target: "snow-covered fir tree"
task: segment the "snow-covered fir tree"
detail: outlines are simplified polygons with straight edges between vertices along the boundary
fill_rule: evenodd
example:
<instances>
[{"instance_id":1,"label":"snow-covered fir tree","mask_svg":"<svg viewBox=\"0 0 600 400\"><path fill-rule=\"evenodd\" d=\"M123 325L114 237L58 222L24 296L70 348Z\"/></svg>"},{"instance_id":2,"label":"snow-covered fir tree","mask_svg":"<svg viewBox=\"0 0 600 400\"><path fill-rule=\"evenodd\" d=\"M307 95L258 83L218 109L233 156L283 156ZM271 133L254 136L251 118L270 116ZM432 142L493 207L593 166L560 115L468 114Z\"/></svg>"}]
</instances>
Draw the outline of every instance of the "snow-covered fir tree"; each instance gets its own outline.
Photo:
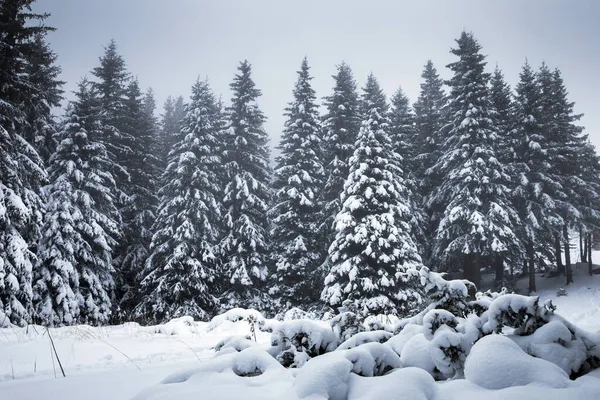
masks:
<instances>
[{"instance_id":1,"label":"snow-covered fir tree","mask_svg":"<svg viewBox=\"0 0 600 400\"><path fill-rule=\"evenodd\" d=\"M444 114L444 110L447 100L443 88L444 83L433 64L431 60L428 60L421 75L422 81L420 85L420 93L417 100L413 105L415 113L415 128L417 132L415 139L415 151L418 152L418 168L415 175L425 178L425 172L434 165L440 156L440 151L444 144L445 137L443 129L447 122ZM431 192L432 187L438 184L433 177L429 177L422 184L422 194L426 196Z\"/></svg>"},{"instance_id":2,"label":"snow-covered fir tree","mask_svg":"<svg viewBox=\"0 0 600 400\"><path fill-rule=\"evenodd\" d=\"M174 100L172 96L168 96L163 106L163 112L161 120L160 138L159 141L160 144L158 156L164 169L168 163L168 155L174 144L180 140L181 126L181 122L185 115L185 108L183 98L181 95Z\"/></svg>"},{"instance_id":3,"label":"snow-covered fir tree","mask_svg":"<svg viewBox=\"0 0 600 400\"><path fill-rule=\"evenodd\" d=\"M422 255L426 263L430 264L433 248L433 238L443 210L433 209L426 206L427 200L431 195L432 190L440 184L440 177L435 175L430 169L439 159L444 144L447 119L445 115L445 108L447 101L443 88L443 82L431 60L427 60L421 75L420 94L413 106L415 113L415 126L416 134L411 142L414 149L415 155L411 165L413 173L417 177L418 193L423 199L424 211L426 219L423 228L427 240L422 241L420 245L423 251Z\"/></svg>"},{"instance_id":4,"label":"snow-covered fir tree","mask_svg":"<svg viewBox=\"0 0 600 400\"><path fill-rule=\"evenodd\" d=\"M529 292L536 291L535 276L536 255L540 251L546 251L547 244L546 239L551 238L563 227L563 220L558 213L555 196L563 191L559 182L552 181L551 170L552 166L548 158L549 141L543 131L542 121L541 92L534 72L526 62L520 74L520 80L516 88L515 111L516 135L517 145L516 149L518 173L518 185L515 189L515 198L521 221L520 239L524 243L529 277Z\"/></svg>"},{"instance_id":5,"label":"snow-covered fir tree","mask_svg":"<svg viewBox=\"0 0 600 400\"><path fill-rule=\"evenodd\" d=\"M227 176L224 198L226 234L221 243L222 255L222 275L225 291L222 297L222 307L229 308L233 306L265 308L269 299L262 291L269 273L268 265L270 244L269 237L270 224L267 215L271 200L269 155L268 136L264 129L263 124L266 118L258 107L257 100L261 93L251 78L251 65L246 61L242 61L238 68L238 72L230 86L233 93L231 104L227 109L229 124L224 139L225 146L224 159Z\"/></svg>"},{"instance_id":6,"label":"snow-covered fir tree","mask_svg":"<svg viewBox=\"0 0 600 400\"><path fill-rule=\"evenodd\" d=\"M38 315L44 323L55 326L76 323L103 324L108 322L112 309L112 300L115 287L113 278L112 249L118 238L120 221L113 219L118 215L112 194L116 184L112 172L112 163L104 146L93 138L100 137L102 126L99 120L99 99L90 84L85 80L80 83L76 101L71 106L60 129L55 135L58 146L50 159L49 172L51 182L46 189L48 202L39 249L39 262L36 273L36 306Z\"/></svg>"},{"instance_id":7,"label":"snow-covered fir tree","mask_svg":"<svg viewBox=\"0 0 600 400\"><path fill-rule=\"evenodd\" d=\"M43 25L42 21L48 16L34 13L31 8L32 0L5 0L0 3L0 222L0 327L10 323L22 325L32 320L32 272L35 261L35 249L39 237L44 205L41 188L47 178L42 159L27 139L32 131L29 122L43 118L38 112L44 108L42 88L35 85L29 61L39 56L40 49L32 45L38 35L44 36L51 28Z\"/></svg>"},{"instance_id":8,"label":"snow-covered fir tree","mask_svg":"<svg viewBox=\"0 0 600 400\"><path fill-rule=\"evenodd\" d=\"M505 171L510 177L510 181L508 186L511 190L509 197L514 205L514 189L518 183L518 178L515 151L516 147L514 105L512 92L510 86L506 83L502 71L496 66L490 80L491 119L499 138L495 152L496 157L503 166ZM510 250L506 255L506 260L498 259L492 261L495 262L494 268L496 284L499 289L506 285L505 276L504 272L507 266L510 270L512 275L517 271L514 269L523 264L523 249L519 246ZM515 232L520 238L519 230L521 225L515 226Z\"/></svg>"},{"instance_id":9,"label":"snow-covered fir tree","mask_svg":"<svg viewBox=\"0 0 600 400\"><path fill-rule=\"evenodd\" d=\"M55 132L55 122L52 115L52 108L60 105L63 93L62 86L65 82L58 79L62 69L56 64L57 56L50 48L43 33L38 32L29 44L30 52L26 66L27 75L31 84L35 89L30 106L26 111L28 123L26 129L25 137L34 147L46 163L57 145L52 138Z\"/></svg>"},{"instance_id":10,"label":"snow-covered fir tree","mask_svg":"<svg viewBox=\"0 0 600 400\"><path fill-rule=\"evenodd\" d=\"M169 163L162 177L165 184L159 191L160 201L151 247L152 253L148 259L141 278L142 299L135 311L137 318L157 322L176 317L190 315L196 318L205 319L213 314L217 306L216 292L217 260L216 247L221 234L223 212L221 208L222 186L222 161L218 153L222 140L221 135L225 126L222 111L207 82L198 80L193 85L186 115L182 122L182 129L179 142L175 144L169 155Z\"/></svg>"},{"instance_id":11,"label":"snow-covered fir tree","mask_svg":"<svg viewBox=\"0 0 600 400\"><path fill-rule=\"evenodd\" d=\"M293 101L289 103L285 113L287 118L279 147L281 153L276 159L276 167L274 173L274 205L270 212L273 226L271 235L275 259L277 284L272 292L273 296L281 299L283 305L306 306L319 299L321 280L316 274L317 269L322 263L324 259L322 239L318 232L320 208L319 193L324 183L324 171L320 155L322 143L315 92L312 88L307 59L304 57L293 92Z\"/></svg>"},{"instance_id":12,"label":"snow-covered fir tree","mask_svg":"<svg viewBox=\"0 0 600 400\"><path fill-rule=\"evenodd\" d=\"M123 228L124 234L120 246L122 257L118 274L118 290L117 295L122 314L129 312L139 302L137 277L141 272L150 253L149 248L153 233L153 227L158 199L156 192L158 187L159 161L155 154L157 138L157 133L154 118L146 108L137 80L132 80L128 87L122 126L132 137L130 144L130 154L125 165L130 177L128 197L121 211L124 224Z\"/></svg>"},{"instance_id":13,"label":"snow-covered fir tree","mask_svg":"<svg viewBox=\"0 0 600 400\"><path fill-rule=\"evenodd\" d=\"M464 276L479 287L481 268L497 258L503 259L509 250L520 245L514 231L518 217L509 197L510 177L506 174L504 166L497 159L496 152L500 138L493 124L490 98L488 88L489 74L485 72L485 56L481 54L481 47L472 34L463 31L457 42L457 47L450 52L460 58L447 66L455 74L448 83L451 90L448 109L452 117L443 154L432 168L436 175L442 177L441 184L435 188L428 202L444 210L437 229L434 257L448 270L455 271L464 268Z\"/></svg>"},{"instance_id":14,"label":"snow-covered fir tree","mask_svg":"<svg viewBox=\"0 0 600 400\"><path fill-rule=\"evenodd\" d=\"M354 152L349 161L350 171L345 183L342 195L342 209L336 217L336 236L329 250L330 268L321 297L329 306L340 307L346 301L353 302L360 312L366 314L407 314L411 309L412 303L418 301L419 297L414 288L409 285L407 271L421 265L421 260L410 234L411 211L409 207L408 190L404 184L399 155L395 152L390 139L389 130L390 122L386 115L385 97L374 77L370 75L362 101L365 109L370 109L368 118L362 124Z\"/></svg>"},{"instance_id":15,"label":"snow-covered fir tree","mask_svg":"<svg viewBox=\"0 0 600 400\"><path fill-rule=\"evenodd\" d=\"M400 87L394 94L391 99L391 106L389 112L390 125L389 132L394 151L399 155L401 168L404 173L403 179L409 192L410 209L412 210L411 231L411 236L414 242L418 247L419 253L422 255L426 249L426 229L427 219L423 207L423 198L420 185L422 177L418 175L420 168L420 164L417 159L420 149L418 141L418 133L415 126L415 115L410 105L410 101Z\"/></svg>"},{"instance_id":16,"label":"snow-covered fir tree","mask_svg":"<svg viewBox=\"0 0 600 400\"><path fill-rule=\"evenodd\" d=\"M349 173L349 160L353 153L354 148L361 122L359 110L359 99L357 91L357 85L350 67L345 63L341 63L337 68L337 73L333 77L335 83L332 94L324 99L324 105L327 111L323 117L323 151L322 162L325 168L326 176L326 182L322 190L323 209L321 230L324 243L331 243L335 235L335 217L341 209L340 196Z\"/></svg>"}]
</instances>

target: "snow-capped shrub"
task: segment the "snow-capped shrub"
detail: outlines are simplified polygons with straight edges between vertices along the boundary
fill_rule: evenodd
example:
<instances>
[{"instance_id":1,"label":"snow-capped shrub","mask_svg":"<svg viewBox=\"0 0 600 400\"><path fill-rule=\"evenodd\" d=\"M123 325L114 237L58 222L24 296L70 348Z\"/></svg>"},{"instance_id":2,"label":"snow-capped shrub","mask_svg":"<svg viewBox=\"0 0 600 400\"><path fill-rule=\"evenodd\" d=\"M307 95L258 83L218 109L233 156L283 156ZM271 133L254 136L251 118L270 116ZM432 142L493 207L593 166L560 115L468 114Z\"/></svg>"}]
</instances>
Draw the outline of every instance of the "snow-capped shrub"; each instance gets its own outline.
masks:
<instances>
[{"instance_id":1,"label":"snow-capped shrub","mask_svg":"<svg viewBox=\"0 0 600 400\"><path fill-rule=\"evenodd\" d=\"M484 337L475 344L466 360L465 367L465 378L471 382L485 388L495 390L515 386L522 386L532 384L541 384L555 388L563 388L569 386L569 377L561 368L547 361L527 355L517 344L505 336L495 334Z\"/></svg>"},{"instance_id":2,"label":"snow-capped shrub","mask_svg":"<svg viewBox=\"0 0 600 400\"><path fill-rule=\"evenodd\" d=\"M332 351L337 347L339 342L335 334L326 323L310 320L293 320L291 321L284 321L275 325L271 336L271 343L272 347L270 352L284 367L300 367L309 359L323 354Z\"/></svg>"},{"instance_id":3,"label":"snow-capped shrub","mask_svg":"<svg viewBox=\"0 0 600 400\"><path fill-rule=\"evenodd\" d=\"M248 321L250 316L252 316L256 322L259 326L259 327L265 323L265 318L259 311L252 309L232 308L234 309L229 310L222 314L213 317L208 326L208 331L213 330L227 321L232 322L244 321Z\"/></svg>"},{"instance_id":4,"label":"snow-capped shrub","mask_svg":"<svg viewBox=\"0 0 600 400\"><path fill-rule=\"evenodd\" d=\"M488 309L481 316L483 323L482 329L485 334L501 332L503 327L507 326L515 329L514 334L520 335L533 333L537 329L549 321L549 317L553 314L555 308L549 300L540 306L539 301L539 297L531 297L514 294L507 294L498 297L491 302Z\"/></svg>"},{"instance_id":5,"label":"snow-capped shrub","mask_svg":"<svg viewBox=\"0 0 600 400\"><path fill-rule=\"evenodd\" d=\"M329 322L330 326L340 342L346 341L354 335L361 332L365 331L365 327L364 327L360 318L356 313L350 311L346 311L339 314L332 318Z\"/></svg>"},{"instance_id":6,"label":"snow-capped shrub","mask_svg":"<svg viewBox=\"0 0 600 400\"><path fill-rule=\"evenodd\" d=\"M435 309L427 312L423 318L423 324L425 337L429 340L431 340L438 329L443 325L450 327L451 329L455 329L458 324L458 320L453 314L446 310Z\"/></svg>"},{"instance_id":7,"label":"snow-capped shrub","mask_svg":"<svg viewBox=\"0 0 600 400\"><path fill-rule=\"evenodd\" d=\"M252 347L258 344L248 335L235 335L223 339L218 342L214 347L216 352L220 352L226 349L231 349L239 352L247 348Z\"/></svg>"},{"instance_id":8,"label":"snow-capped shrub","mask_svg":"<svg viewBox=\"0 0 600 400\"><path fill-rule=\"evenodd\" d=\"M193 317L189 316L182 316L184 317L175 318L162 325L157 325L155 328L155 332L167 335L174 335L191 334L198 333L197 325Z\"/></svg>"},{"instance_id":9,"label":"snow-capped shrub","mask_svg":"<svg viewBox=\"0 0 600 400\"><path fill-rule=\"evenodd\" d=\"M336 350L345 350L357 347L367 343L375 342L380 343L385 343L392 337L392 333L386 331L380 330L376 330L378 331L361 332L354 335L350 338L338 346Z\"/></svg>"}]
</instances>

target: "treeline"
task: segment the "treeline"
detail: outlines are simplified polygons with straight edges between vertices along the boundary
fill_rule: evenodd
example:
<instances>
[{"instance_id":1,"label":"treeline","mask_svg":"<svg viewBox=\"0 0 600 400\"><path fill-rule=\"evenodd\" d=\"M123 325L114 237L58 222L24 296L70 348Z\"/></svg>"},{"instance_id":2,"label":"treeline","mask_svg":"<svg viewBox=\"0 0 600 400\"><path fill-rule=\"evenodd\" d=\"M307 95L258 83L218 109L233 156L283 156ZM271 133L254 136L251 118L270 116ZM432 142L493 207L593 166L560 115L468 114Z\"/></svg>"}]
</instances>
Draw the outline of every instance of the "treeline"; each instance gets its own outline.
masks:
<instances>
[{"instance_id":1,"label":"treeline","mask_svg":"<svg viewBox=\"0 0 600 400\"><path fill-rule=\"evenodd\" d=\"M372 74L360 90L347 63L337 66L332 93L322 99L325 113L321 115L307 59L302 61L285 115L286 119L274 165L270 163L269 138L263 127L266 118L257 104L261 93L252 80L250 63L241 62L231 84L232 98L224 104L205 80L194 81L189 100L168 98L159 121L152 90L143 93L112 41L87 79L83 79L62 117L55 121L50 110L60 104L63 94L56 57L46 42L45 16L31 13L31 0L6 0L0 3L0 248L0 323L63 325L77 323L101 324L132 319L151 323L182 315L205 318L237 305L275 312L293 306L322 310L355 307L366 313L408 314L423 302L424 266L468 279L479 286L482 270L495 270L497 286L507 285L514 275L528 273L532 292L535 288L535 271L552 267L572 281L570 259L563 265L560 253L569 246L569 231L576 229L591 249L591 233L598 225L600 170L598 155L579 125L559 70L543 65L536 70L526 63L513 92L498 68L490 75L480 46L472 34L463 32L451 51L457 60L448 65L453 77L444 83L430 60L424 67L420 95L413 105L399 88L389 101Z\"/></svg>"}]
</instances>

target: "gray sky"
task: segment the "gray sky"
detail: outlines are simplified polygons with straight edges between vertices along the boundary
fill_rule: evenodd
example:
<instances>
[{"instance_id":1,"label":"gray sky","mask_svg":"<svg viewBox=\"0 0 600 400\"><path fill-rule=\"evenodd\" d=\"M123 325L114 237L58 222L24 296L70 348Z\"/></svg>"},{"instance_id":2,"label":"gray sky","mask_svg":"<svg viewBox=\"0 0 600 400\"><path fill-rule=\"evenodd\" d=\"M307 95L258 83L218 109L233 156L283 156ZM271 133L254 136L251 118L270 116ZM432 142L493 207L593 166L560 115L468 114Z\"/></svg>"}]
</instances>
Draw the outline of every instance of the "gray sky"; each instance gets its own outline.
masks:
<instances>
[{"instance_id":1,"label":"gray sky","mask_svg":"<svg viewBox=\"0 0 600 400\"><path fill-rule=\"evenodd\" d=\"M449 78L445 65L455 60L449 51L462 30L473 31L483 48L490 71L498 63L512 87L516 84L519 72L526 58L536 69L543 60L552 68L559 66L577 113L585 113L582 122L596 147L600 149L600 115L598 111L600 80L600 0L508 0L498 1L474 0L433 1L355 0L304 0L300 1L258 0L37 0L36 10L51 12L49 23L59 30L49 36L52 47L58 53L67 92L74 90L76 82L98 64L98 58L111 38L115 39L130 71L138 76L142 88L153 87L160 107L167 95L183 95L187 99L191 85L197 76L208 77L214 90L228 102L230 97L229 85L239 61L247 58L253 65L254 80L263 93L259 103L268 118L266 128L276 145L284 122L283 109L291 98L291 92L301 60L306 54L312 69L314 87L319 99L331 93L336 64L344 60L351 66L361 88L368 73L373 72L390 96L400 84L414 103L418 95L421 71L427 59L431 58L443 78Z\"/></svg>"}]
</instances>

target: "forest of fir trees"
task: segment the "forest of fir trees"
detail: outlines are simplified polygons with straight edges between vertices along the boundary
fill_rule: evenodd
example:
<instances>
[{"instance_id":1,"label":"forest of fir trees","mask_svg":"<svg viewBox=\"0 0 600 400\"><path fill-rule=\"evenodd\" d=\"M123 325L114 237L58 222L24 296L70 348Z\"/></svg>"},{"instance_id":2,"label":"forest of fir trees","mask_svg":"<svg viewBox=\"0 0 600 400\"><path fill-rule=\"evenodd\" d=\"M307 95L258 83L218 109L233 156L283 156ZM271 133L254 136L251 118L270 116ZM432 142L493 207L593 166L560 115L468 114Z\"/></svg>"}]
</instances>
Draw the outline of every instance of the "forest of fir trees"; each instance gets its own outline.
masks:
<instances>
[{"instance_id":1,"label":"forest of fir trees","mask_svg":"<svg viewBox=\"0 0 600 400\"><path fill-rule=\"evenodd\" d=\"M444 82L431 61L424 63L419 96L413 104L400 88L388 99L374 75L369 75L360 89L348 64L342 62L335 68L331 91L321 98L314 92L308 59L301 61L287 107L276 158L272 159L264 115L259 106L262 93L253 81L251 63L242 60L230 85L232 97L226 102L213 92L207 79L192 81L190 97L168 97L159 118L152 89L143 92L113 41L109 42L94 69L78 83L73 99L65 104L57 56L46 41L48 16L31 12L31 0L7 0L0 2L0 242L0 325L36 323L53 326L81 323L96 325L132 320L151 324L187 314L203 320L232 307L254 308L273 314L295 307L320 313L352 307L364 314L411 315L427 298L415 271L431 269L481 285L483 274L493 274L495 287L514 287L516 278L529 276L529 292L536 291L535 272L549 271L568 285L573 279L569 248L570 235L578 235L582 244L580 260L591 264L592 235L600 226L600 165L597 153L580 125L559 69L523 64L516 86L510 87L498 66L492 72L473 33L462 32L450 51L455 60L446 67L451 78ZM60 117L51 113L63 105Z\"/></svg>"}]
</instances>

